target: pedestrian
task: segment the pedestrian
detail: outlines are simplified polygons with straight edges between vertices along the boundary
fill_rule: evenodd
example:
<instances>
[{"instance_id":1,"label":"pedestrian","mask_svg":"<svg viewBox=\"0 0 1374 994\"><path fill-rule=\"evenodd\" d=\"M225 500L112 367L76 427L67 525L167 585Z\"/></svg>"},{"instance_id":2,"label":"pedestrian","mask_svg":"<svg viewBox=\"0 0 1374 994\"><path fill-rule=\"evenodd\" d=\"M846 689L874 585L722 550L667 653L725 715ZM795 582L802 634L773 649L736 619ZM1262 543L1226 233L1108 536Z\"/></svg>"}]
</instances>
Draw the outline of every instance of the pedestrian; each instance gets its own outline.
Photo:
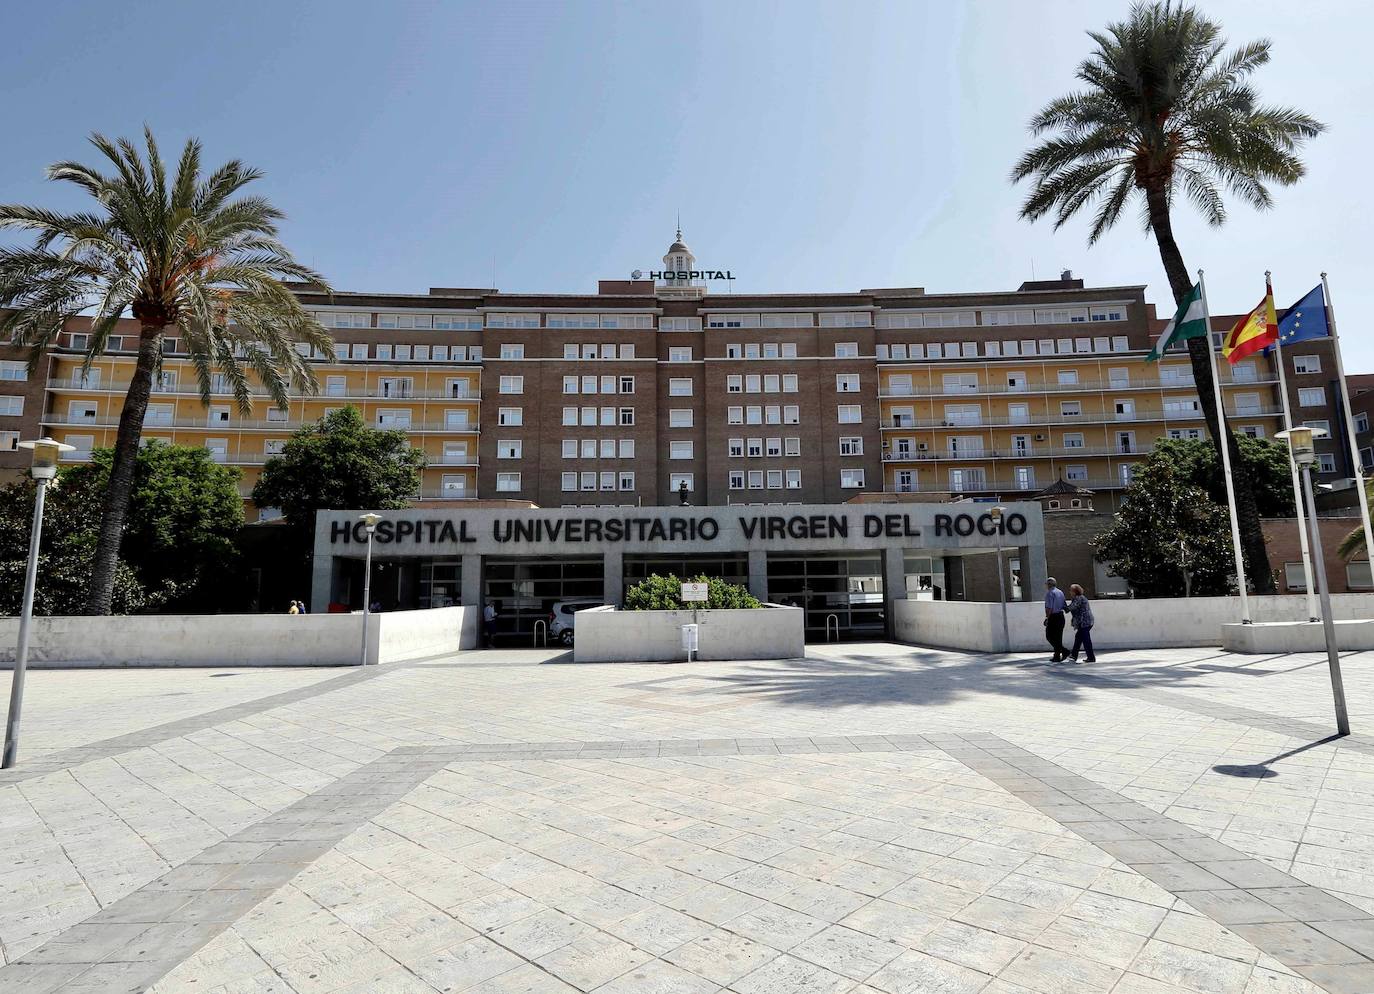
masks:
<instances>
[{"instance_id":1,"label":"pedestrian","mask_svg":"<svg viewBox=\"0 0 1374 994\"><path fill-rule=\"evenodd\" d=\"M1080 649L1084 650L1086 663L1096 662L1091 633L1095 620L1089 601L1081 585L1074 583L1069 588L1070 598L1068 606L1075 631L1073 647L1070 657L1071 661L1077 662Z\"/></svg>"},{"instance_id":2,"label":"pedestrian","mask_svg":"<svg viewBox=\"0 0 1374 994\"><path fill-rule=\"evenodd\" d=\"M1048 577L1045 582L1046 594L1044 601L1045 613L1045 635L1053 651L1053 662L1057 663L1071 655L1070 650L1063 645L1063 635L1065 624L1064 612L1066 607L1066 599L1063 591L1058 588L1056 578Z\"/></svg>"},{"instance_id":3,"label":"pedestrian","mask_svg":"<svg viewBox=\"0 0 1374 994\"><path fill-rule=\"evenodd\" d=\"M487 648L494 648L494 642L498 612L493 602L488 601L483 610L483 624Z\"/></svg>"},{"instance_id":4,"label":"pedestrian","mask_svg":"<svg viewBox=\"0 0 1374 994\"><path fill-rule=\"evenodd\" d=\"M293 599L289 604L288 615L296 615L300 614L299 602Z\"/></svg>"}]
</instances>

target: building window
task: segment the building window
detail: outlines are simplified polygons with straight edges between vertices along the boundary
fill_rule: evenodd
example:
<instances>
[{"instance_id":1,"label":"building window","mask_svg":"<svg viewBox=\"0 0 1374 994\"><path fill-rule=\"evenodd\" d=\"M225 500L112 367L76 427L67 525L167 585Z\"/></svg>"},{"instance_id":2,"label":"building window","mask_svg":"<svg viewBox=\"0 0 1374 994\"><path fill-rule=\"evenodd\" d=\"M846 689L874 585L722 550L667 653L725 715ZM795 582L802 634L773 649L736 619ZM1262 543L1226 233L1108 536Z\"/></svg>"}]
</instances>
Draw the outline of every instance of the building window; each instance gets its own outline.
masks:
<instances>
[{"instance_id":1,"label":"building window","mask_svg":"<svg viewBox=\"0 0 1374 994\"><path fill-rule=\"evenodd\" d=\"M692 409L670 409L669 414L669 428L692 428L694 420L694 413Z\"/></svg>"},{"instance_id":2,"label":"building window","mask_svg":"<svg viewBox=\"0 0 1374 994\"><path fill-rule=\"evenodd\" d=\"M1057 380L1060 385L1076 385L1079 381L1077 369L1062 369L1057 372Z\"/></svg>"},{"instance_id":3,"label":"building window","mask_svg":"<svg viewBox=\"0 0 1374 994\"><path fill-rule=\"evenodd\" d=\"M836 390L839 392L858 392L860 388L860 382L858 374L836 374Z\"/></svg>"},{"instance_id":4,"label":"building window","mask_svg":"<svg viewBox=\"0 0 1374 994\"><path fill-rule=\"evenodd\" d=\"M727 393L743 393L743 379L742 375L736 374L727 375Z\"/></svg>"},{"instance_id":5,"label":"building window","mask_svg":"<svg viewBox=\"0 0 1374 994\"><path fill-rule=\"evenodd\" d=\"M600 483L600 489L603 491L614 491L616 488L616 473L613 471L605 471L600 473L599 477Z\"/></svg>"},{"instance_id":6,"label":"building window","mask_svg":"<svg viewBox=\"0 0 1374 994\"><path fill-rule=\"evenodd\" d=\"M846 436L839 439L840 454L843 456L859 456L863 455L863 438L860 436Z\"/></svg>"},{"instance_id":7,"label":"building window","mask_svg":"<svg viewBox=\"0 0 1374 994\"><path fill-rule=\"evenodd\" d=\"M761 376L758 374L750 374L745 376L745 393L761 393Z\"/></svg>"},{"instance_id":8,"label":"building window","mask_svg":"<svg viewBox=\"0 0 1374 994\"><path fill-rule=\"evenodd\" d=\"M782 374L782 392L787 393L793 393L798 392L798 376L795 374Z\"/></svg>"},{"instance_id":9,"label":"building window","mask_svg":"<svg viewBox=\"0 0 1374 994\"><path fill-rule=\"evenodd\" d=\"M792 425L799 424L799 407L795 405L785 405L783 408L783 423Z\"/></svg>"},{"instance_id":10,"label":"building window","mask_svg":"<svg viewBox=\"0 0 1374 994\"><path fill-rule=\"evenodd\" d=\"M0 415L7 416L18 416L23 414L25 397L13 395L0 395Z\"/></svg>"},{"instance_id":11,"label":"building window","mask_svg":"<svg viewBox=\"0 0 1374 994\"><path fill-rule=\"evenodd\" d=\"M499 492L508 492L519 491L521 487L521 474L517 472L509 472L505 473L498 473L496 480L496 490Z\"/></svg>"},{"instance_id":12,"label":"building window","mask_svg":"<svg viewBox=\"0 0 1374 994\"><path fill-rule=\"evenodd\" d=\"M1309 355L1305 356L1295 356L1293 360L1294 373L1298 374L1303 374L1320 373L1322 369L1320 356L1316 355Z\"/></svg>"},{"instance_id":13,"label":"building window","mask_svg":"<svg viewBox=\"0 0 1374 994\"><path fill-rule=\"evenodd\" d=\"M619 392L622 394L633 394L635 391L635 378L632 376L621 376L619 379Z\"/></svg>"},{"instance_id":14,"label":"building window","mask_svg":"<svg viewBox=\"0 0 1374 994\"><path fill-rule=\"evenodd\" d=\"M747 474L748 488L752 490L761 490L764 486L764 475L763 471L756 471L750 470Z\"/></svg>"},{"instance_id":15,"label":"building window","mask_svg":"<svg viewBox=\"0 0 1374 994\"><path fill-rule=\"evenodd\" d=\"M618 478L620 491L633 491L635 488L635 476L634 472L620 472Z\"/></svg>"},{"instance_id":16,"label":"building window","mask_svg":"<svg viewBox=\"0 0 1374 994\"><path fill-rule=\"evenodd\" d=\"M27 363L20 361L0 361L0 380L17 381L24 381L28 380Z\"/></svg>"},{"instance_id":17,"label":"building window","mask_svg":"<svg viewBox=\"0 0 1374 994\"><path fill-rule=\"evenodd\" d=\"M684 441L674 441L670 442L670 459L677 460L689 459L693 458L693 442L689 440Z\"/></svg>"},{"instance_id":18,"label":"building window","mask_svg":"<svg viewBox=\"0 0 1374 994\"><path fill-rule=\"evenodd\" d=\"M1330 438L1330 422L1326 419L1310 419L1303 422L1304 426L1314 429L1319 430L1324 433L1326 438Z\"/></svg>"},{"instance_id":19,"label":"building window","mask_svg":"<svg viewBox=\"0 0 1374 994\"><path fill-rule=\"evenodd\" d=\"M865 477L863 469L841 469L840 484L841 488L850 489L862 489L865 485L864 481Z\"/></svg>"},{"instance_id":20,"label":"building window","mask_svg":"<svg viewBox=\"0 0 1374 994\"><path fill-rule=\"evenodd\" d=\"M729 438L727 444L727 452L730 457L742 457L744 454L744 440L741 438Z\"/></svg>"},{"instance_id":21,"label":"building window","mask_svg":"<svg viewBox=\"0 0 1374 994\"><path fill-rule=\"evenodd\" d=\"M523 409L518 407L512 407L510 408L500 408L498 412L498 425L503 426L522 426L523 422Z\"/></svg>"},{"instance_id":22,"label":"building window","mask_svg":"<svg viewBox=\"0 0 1374 994\"><path fill-rule=\"evenodd\" d=\"M735 406L727 408L727 424L738 425L744 423L744 412L743 407Z\"/></svg>"},{"instance_id":23,"label":"building window","mask_svg":"<svg viewBox=\"0 0 1374 994\"><path fill-rule=\"evenodd\" d=\"M836 358L857 358L859 355L859 348L858 343L852 342L838 342L834 344L834 354Z\"/></svg>"},{"instance_id":24,"label":"building window","mask_svg":"<svg viewBox=\"0 0 1374 994\"><path fill-rule=\"evenodd\" d=\"M1363 433L1369 431L1370 425L1369 413L1364 412L1359 412L1354 414L1354 425L1356 433Z\"/></svg>"},{"instance_id":25,"label":"building window","mask_svg":"<svg viewBox=\"0 0 1374 994\"><path fill-rule=\"evenodd\" d=\"M619 408L619 424L622 426L632 426L635 422L635 413L634 408Z\"/></svg>"},{"instance_id":26,"label":"building window","mask_svg":"<svg viewBox=\"0 0 1374 994\"><path fill-rule=\"evenodd\" d=\"M1065 478L1069 481L1086 481L1088 478L1087 466L1080 464L1065 466Z\"/></svg>"},{"instance_id":27,"label":"building window","mask_svg":"<svg viewBox=\"0 0 1374 994\"><path fill-rule=\"evenodd\" d=\"M786 489L800 489L801 485L801 474L800 470L794 469L785 470Z\"/></svg>"},{"instance_id":28,"label":"building window","mask_svg":"<svg viewBox=\"0 0 1374 994\"><path fill-rule=\"evenodd\" d=\"M837 410L838 412L838 423L843 424L854 424L861 423L861 405L839 405Z\"/></svg>"},{"instance_id":29,"label":"building window","mask_svg":"<svg viewBox=\"0 0 1374 994\"><path fill-rule=\"evenodd\" d=\"M767 470L767 489L781 489L783 484L783 472L780 470Z\"/></svg>"},{"instance_id":30,"label":"building window","mask_svg":"<svg viewBox=\"0 0 1374 994\"><path fill-rule=\"evenodd\" d=\"M752 425L763 424L762 406L747 406L745 409L745 422Z\"/></svg>"},{"instance_id":31,"label":"building window","mask_svg":"<svg viewBox=\"0 0 1374 994\"><path fill-rule=\"evenodd\" d=\"M1324 387L1315 387L1311 388L1302 388L1298 390L1299 405L1305 407L1316 407L1325 406L1326 402L1326 396Z\"/></svg>"},{"instance_id":32,"label":"building window","mask_svg":"<svg viewBox=\"0 0 1374 994\"><path fill-rule=\"evenodd\" d=\"M501 344L499 354L501 359L506 360L524 360L524 344Z\"/></svg>"},{"instance_id":33,"label":"building window","mask_svg":"<svg viewBox=\"0 0 1374 994\"><path fill-rule=\"evenodd\" d=\"M730 490L743 490L745 487L745 475L744 471L733 470L729 472L728 477L729 483L728 485Z\"/></svg>"},{"instance_id":34,"label":"building window","mask_svg":"<svg viewBox=\"0 0 1374 994\"><path fill-rule=\"evenodd\" d=\"M692 347L670 347L668 351L668 361L678 363L692 361Z\"/></svg>"},{"instance_id":35,"label":"building window","mask_svg":"<svg viewBox=\"0 0 1374 994\"><path fill-rule=\"evenodd\" d=\"M780 457L782 454L782 442L781 438L770 437L765 440L765 455L769 457Z\"/></svg>"},{"instance_id":36,"label":"building window","mask_svg":"<svg viewBox=\"0 0 1374 994\"><path fill-rule=\"evenodd\" d=\"M796 457L800 456L800 437L786 437L784 440L784 455L790 457Z\"/></svg>"},{"instance_id":37,"label":"building window","mask_svg":"<svg viewBox=\"0 0 1374 994\"><path fill-rule=\"evenodd\" d=\"M579 377L575 375L568 375L562 377L562 392L566 395L574 395L579 393Z\"/></svg>"},{"instance_id":38,"label":"building window","mask_svg":"<svg viewBox=\"0 0 1374 994\"><path fill-rule=\"evenodd\" d=\"M1080 401L1060 401L1061 416L1066 417L1076 417L1081 416L1082 410Z\"/></svg>"},{"instance_id":39,"label":"building window","mask_svg":"<svg viewBox=\"0 0 1374 994\"><path fill-rule=\"evenodd\" d=\"M819 326L823 328L839 328L870 327L872 323L872 314L868 312L834 312L819 314Z\"/></svg>"},{"instance_id":40,"label":"building window","mask_svg":"<svg viewBox=\"0 0 1374 994\"><path fill-rule=\"evenodd\" d=\"M1084 448L1084 437L1083 433L1065 433L1063 436L1063 448Z\"/></svg>"},{"instance_id":41,"label":"building window","mask_svg":"<svg viewBox=\"0 0 1374 994\"><path fill-rule=\"evenodd\" d=\"M523 393L523 376L500 376L499 392L503 394L519 394Z\"/></svg>"},{"instance_id":42,"label":"building window","mask_svg":"<svg viewBox=\"0 0 1374 994\"><path fill-rule=\"evenodd\" d=\"M4 431L0 433L0 452L10 452L18 450L19 433L15 431Z\"/></svg>"},{"instance_id":43,"label":"building window","mask_svg":"<svg viewBox=\"0 0 1374 994\"><path fill-rule=\"evenodd\" d=\"M583 491L595 491L597 488L597 474L594 472L583 472L579 474L580 488Z\"/></svg>"},{"instance_id":44,"label":"building window","mask_svg":"<svg viewBox=\"0 0 1374 994\"><path fill-rule=\"evenodd\" d=\"M691 396L693 393L693 381L689 378L670 378L669 383L669 396Z\"/></svg>"},{"instance_id":45,"label":"building window","mask_svg":"<svg viewBox=\"0 0 1374 994\"><path fill-rule=\"evenodd\" d=\"M564 492L572 492L577 490L578 484L577 472L565 472L561 474L561 490Z\"/></svg>"},{"instance_id":46,"label":"building window","mask_svg":"<svg viewBox=\"0 0 1374 994\"><path fill-rule=\"evenodd\" d=\"M1119 305L1111 305L1107 306L1093 306L1089 308L1090 320L1094 322L1103 321L1120 321L1125 320L1124 306Z\"/></svg>"},{"instance_id":47,"label":"building window","mask_svg":"<svg viewBox=\"0 0 1374 994\"><path fill-rule=\"evenodd\" d=\"M1318 453L1319 473L1334 473L1336 469L1335 455L1331 453Z\"/></svg>"},{"instance_id":48,"label":"building window","mask_svg":"<svg viewBox=\"0 0 1374 994\"><path fill-rule=\"evenodd\" d=\"M746 440L746 454L750 457L757 457L761 456L763 451L761 438L750 438Z\"/></svg>"},{"instance_id":49,"label":"building window","mask_svg":"<svg viewBox=\"0 0 1374 994\"><path fill-rule=\"evenodd\" d=\"M682 487L685 482L687 492L694 492L694 474L690 473L675 473L670 475L670 488L672 493L677 493Z\"/></svg>"},{"instance_id":50,"label":"building window","mask_svg":"<svg viewBox=\"0 0 1374 994\"><path fill-rule=\"evenodd\" d=\"M522 440L499 440L497 443L497 456L501 459L517 459L521 458L522 452Z\"/></svg>"},{"instance_id":51,"label":"building window","mask_svg":"<svg viewBox=\"0 0 1374 994\"><path fill-rule=\"evenodd\" d=\"M1362 469L1367 471L1368 470L1374 469L1374 447L1364 447L1359 450L1359 456Z\"/></svg>"}]
</instances>

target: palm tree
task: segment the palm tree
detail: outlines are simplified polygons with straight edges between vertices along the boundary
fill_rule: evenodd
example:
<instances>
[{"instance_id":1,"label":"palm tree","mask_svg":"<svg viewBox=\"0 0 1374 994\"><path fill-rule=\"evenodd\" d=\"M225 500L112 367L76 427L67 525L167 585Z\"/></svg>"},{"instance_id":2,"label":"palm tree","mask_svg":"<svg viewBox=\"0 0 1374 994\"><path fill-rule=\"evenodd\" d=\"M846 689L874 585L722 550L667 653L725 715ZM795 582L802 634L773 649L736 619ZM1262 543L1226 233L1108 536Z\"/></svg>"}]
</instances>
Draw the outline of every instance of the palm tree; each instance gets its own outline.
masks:
<instances>
[{"instance_id":1,"label":"palm tree","mask_svg":"<svg viewBox=\"0 0 1374 994\"><path fill-rule=\"evenodd\" d=\"M1351 560L1361 552L1366 552L1366 560L1371 558L1366 549L1366 540L1362 524L1354 529L1344 537L1337 550L1338 554L1347 561ZM1366 481L1366 491L1371 502L1374 502L1374 479Z\"/></svg>"},{"instance_id":2,"label":"palm tree","mask_svg":"<svg viewBox=\"0 0 1374 994\"><path fill-rule=\"evenodd\" d=\"M88 313L91 328L84 368L102 354L119 318L129 312L141 325L137 363L123 405L92 572L88 614L108 613L137 452L154 373L160 368L164 332L175 328L195 369L203 404L210 400L212 371L222 374L243 414L251 413L249 371L280 407L285 406L289 388L313 393L317 388L308 360L294 347L297 342L332 350L331 339L281 279L305 280L329 290L320 276L297 262L277 238L282 213L261 197L235 195L262 174L234 159L202 178L199 141L187 141L171 182L151 131L145 128L146 159L130 140L93 135L90 140L108 162L109 173L74 161L49 166L47 178L77 185L97 201L88 213L64 214L34 206L0 205L0 227L35 232L32 247L0 249L0 309L0 338L32 347L32 365L74 315Z\"/></svg>"},{"instance_id":3,"label":"palm tree","mask_svg":"<svg viewBox=\"0 0 1374 994\"><path fill-rule=\"evenodd\" d=\"M1227 219L1222 187L1252 206L1263 210L1273 203L1267 184L1293 185L1306 172L1297 150L1325 126L1295 109L1263 106L1247 80L1252 72L1269 61L1270 42L1261 39L1227 52L1220 27L1189 6L1153 2L1134 5L1127 20L1090 35L1097 49L1079 65L1076 76L1087 88L1049 102L1030 122L1032 135L1047 136L1023 155L1012 172L1014 182L1031 178L1035 183L1020 211L1029 221L1054 213L1056 229L1092 205L1091 245L1116 223L1129 202L1139 201L1146 229L1154 235L1175 301L1180 303L1194 286L1171 227L1171 208L1177 196L1189 199L1213 227ZM1234 473L1243 543L1257 590L1270 593L1274 589L1247 467L1229 430L1224 440L1219 432L1206 337L1188 341L1189 354L1207 426L1220 457L1220 444L1227 444Z\"/></svg>"}]
</instances>

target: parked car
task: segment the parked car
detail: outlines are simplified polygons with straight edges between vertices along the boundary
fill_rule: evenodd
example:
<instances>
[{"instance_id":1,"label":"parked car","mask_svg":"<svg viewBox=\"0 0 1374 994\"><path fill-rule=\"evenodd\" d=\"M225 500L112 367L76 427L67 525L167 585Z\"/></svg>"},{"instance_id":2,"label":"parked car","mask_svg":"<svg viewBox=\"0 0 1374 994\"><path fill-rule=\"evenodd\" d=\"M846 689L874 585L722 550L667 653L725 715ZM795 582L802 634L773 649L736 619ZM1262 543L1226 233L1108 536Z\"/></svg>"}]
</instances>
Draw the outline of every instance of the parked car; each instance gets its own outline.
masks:
<instances>
[{"instance_id":1,"label":"parked car","mask_svg":"<svg viewBox=\"0 0 1374 994\"><path fill-rule=\"evenodd\" d=\"M602 606L600 601L587 600L583 601L573 601L555 602L552 606L549 618L549 635L565 646L572 646L574 639L574 631L576 612L593 607Z\"/></svg>"}]
</instances>

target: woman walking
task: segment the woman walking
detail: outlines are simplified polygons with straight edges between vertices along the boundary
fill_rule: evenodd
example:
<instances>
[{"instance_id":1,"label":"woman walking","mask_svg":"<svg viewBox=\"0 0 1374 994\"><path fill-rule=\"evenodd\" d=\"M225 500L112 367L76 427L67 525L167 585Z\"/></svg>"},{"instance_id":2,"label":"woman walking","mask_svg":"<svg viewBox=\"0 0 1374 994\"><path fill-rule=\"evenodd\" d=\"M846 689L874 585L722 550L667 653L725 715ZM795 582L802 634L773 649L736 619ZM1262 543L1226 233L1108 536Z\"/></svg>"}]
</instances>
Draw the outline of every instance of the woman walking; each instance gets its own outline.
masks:
<instances>
[{"instance_id":1,"label":"woman walking","mask_svg":"<svg viewBox=\"0 0 1374 994\"><path fill-rule=\"evenodd\" d=\"M1095 654L1091 638L1091 631L1095 619L1088 599L1085 595L1082 586L1074 582L1070 587L1070 600L1068 606L1075 635L1070 660L1076 663L1081 648L1085 653L1085 662L1090 663L1095 662Z\"/></svg>"}]
</instances>

